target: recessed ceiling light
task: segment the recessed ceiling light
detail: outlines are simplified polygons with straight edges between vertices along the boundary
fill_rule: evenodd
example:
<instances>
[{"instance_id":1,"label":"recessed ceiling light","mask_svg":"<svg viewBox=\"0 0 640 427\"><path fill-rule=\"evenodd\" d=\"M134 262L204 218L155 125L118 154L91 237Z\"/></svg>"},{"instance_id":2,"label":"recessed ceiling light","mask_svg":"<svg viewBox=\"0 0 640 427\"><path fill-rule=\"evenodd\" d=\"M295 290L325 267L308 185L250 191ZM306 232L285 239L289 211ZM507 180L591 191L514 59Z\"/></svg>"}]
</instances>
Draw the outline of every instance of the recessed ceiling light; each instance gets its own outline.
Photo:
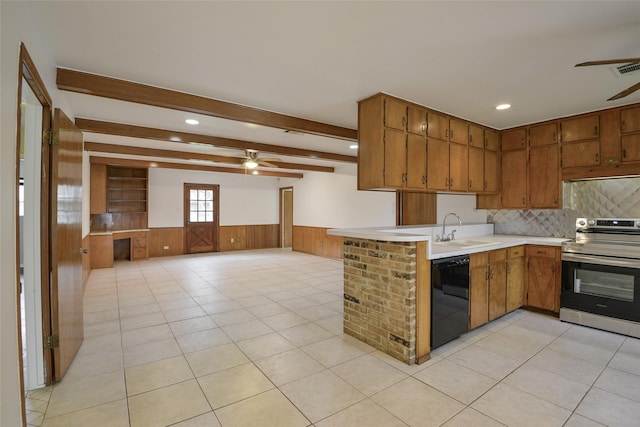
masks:
<instances>
[{"instance_id":1,"label":"recessed ceiling light","mask_svg":"<svg viewBox=\"0 0 640 427\"><path fill-rule=\"evenodd\" d=\"M186 119L185 121L186 123L191 125L195 125L199 124L199 121L195 119Z\"/></svg>"},{"instance_id":2,"label":"recessed ceiling light","mask_svg":"<svg viewBox=\"0 0 640 427\"><path fill-rule=\"evenodd\" d=\"M500 104L495 107L498 110L505 110L511 108L511 104L505 103L504 104Z\"/></svg>"},{"instance_id":3,"label":"recessed ceiling light","mask_svg":"<svg viewBox=\"0 0 640 427\"><path fill-rule=\"evenodd\" d=\"M351 149L356 149L358 148L358 144L353 144L348 147Z\"/></svg>"}]
</instances>

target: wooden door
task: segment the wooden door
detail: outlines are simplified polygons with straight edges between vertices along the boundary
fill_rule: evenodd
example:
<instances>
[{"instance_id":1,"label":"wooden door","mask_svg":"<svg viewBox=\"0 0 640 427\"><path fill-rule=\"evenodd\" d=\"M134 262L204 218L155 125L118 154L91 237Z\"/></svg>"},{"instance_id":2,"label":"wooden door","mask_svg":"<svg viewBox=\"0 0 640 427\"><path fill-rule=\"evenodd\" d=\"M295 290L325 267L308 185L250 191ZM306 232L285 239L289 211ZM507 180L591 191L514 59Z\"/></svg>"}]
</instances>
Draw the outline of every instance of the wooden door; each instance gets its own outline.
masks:
<instances>
[{"instance_id":1,"label":"wooden door","mask_svg":"<svg viewBox=\"0 0 640 427\"><path fill-rule=\"evenodd\" d=\"M499 132L485 129L485 133L484 138L485 138L485 142L484 149L494 151L499 151L500 147L500 141L501 137Z\"/></svg>"},{"instance_id":2,"label":"wooden door","mask_svg":"<svg viewBox=\"0 0 640 427\"><path fill-rule=\"evenodd\" d=\"M460 120L451 118L449 121L449 138L450 142L466 145L468 144L469 136L469 131L467 122Z\"/></svg>"},{"instance_id":3,"label":"wooden door","mask_svg":"<svg viewBox=\"0 0 640 427\"><path fill-rule=\"evenodd\" d=\"M409 189L426 189L427 160L426 139L420 136L409 134L407 138L406 176L405 186Z\"/></svg>"},{"instance_id":4,"label":"wooden door","mask_svg":"<svg viewBox=\"0 0 640 427\"><path fill-rule=\"evenodd\" d=\"M384 145L385 157L384 164L385 162L384 174L385 186L402 189L406 170L406 134L401 131L390 129L385 129Z\"/></svg>"},{"instance_id":5,"label":"wooden door","mask_svg":"<svg viewBox=\"0 0 640 427\"><path fill-rule=\"evenodd\" d=\"M472 192L480 192L484 191L484 149L471 146L469 148L469 178L468 189Z\"/></svg>"},{"instance_id":6,"label":"wooden door","mask_svg":"<svg viewBox=\"0 0 640 427\"><path fill-rule=\"evenodd\" d=\"M633 134L631 135L623 135L621 139L622 139L622 163L635 162L640 162L640 134Z\"/></svg>"},{"instance_id":7,"label":"wooden door","mask_svg":"<svg viewBox=\"0 0 640 427\"><path fill-rule=\"evenodd\" d=\"M500 174L498 158L498 153L494 151L486 150L485 148L484 155L484 191L487 192L494 193L498 191L498 178Z\"/></svg>"},{"instance_id":8,"label":"wooden door","mask_svg":"<svg viewBox=\"0 0 640 427\"><path fill-rule=\"evenodd\" d=\"M526 150L519 150L515 151L507 151L502 154L502 208L524 208L527 204L526 198L527 182L527 161Z\"/></svg>"},{"instance_id":9,"label":"wooden door","mask_svg":"<svg viewBox=\"0 0 640 427\"><path fill-rule=\"evenodd\" d=\"M433 190L448 190L449 176L449 143L438 139L427 139L427 188Z\"/></svg>"},{"instance_id":10,"label":"wooden door","mask_svg":"<svg viewBox=\"0 0 640 427\"><path fill-rule=\"evenodd\" d=\"M506 263L504 262L494 264L490 265L489 278L489 321L496 319L506 313L506 282L507 278L506 273Z\"/></svg>"},{"instance_id":11,"label":"wooden door","mask_svg":"<svg viewBox=\"0 0 640 427\"><path fill-rule=\"evenodd\" d=\"M552 311L556 311L555 300L556 291L555 282L556 284L555 260L550 258L536 257L530 257L528 261L527 286L527 305Z\"/></svg>"},{"instance_id":12,"label":"wooden door","mask_svg":"<svg viewBox=\"0 0 640 427\"><path fill-rule=\"evenodd\" d=\"M524 256L509 259L507 263L507 292L506 311L510 312L523 306L524 304L525 277L524 268Z\"/></svg>"},{"instance_id":13,"label":"wooden door","mask_svg":"<svg viewBox=\"0 0 640 427\"><path fill-rule=\"evenodd\" d=\"M487 266L470 268L470 293L469 297L470 305L470 329L473 329L488 322L488 297Z\"/></svg>"},{"instance_id":14,"label":"wooden door","mask_svg":"<svg viewBox=\"0 0 640 427\"><path fill-rule=\"evenodd\" d=\"M560 122L561 136L561 142L565 143L568 142L592 139L596 139L600 137L599 128L599 114L595 114L593 115L583 116L576 118L564 120Z\"/></svg>"},{"instance_id":15,"label":"wooden door","mask_svg":"<svg viewBox=\"0 0 640 427\"><path fill-rule=\"evenodd\" d=\"M547 145L531 146L529 153L529 178L528 180L529 208L556 208L560 207L560 192L561 182L560 175L558 146L555 144Z\"/></svg>"},{"instance_id":16,"label":"wooden door","mask_svg":"<svg viewBox=\"0 0 640 427\"><path fill-rule=\"evenodd\" d=\"M468 146L453 143L448 145L450 150L449 159L449 190L454 191L467 191L469 182L469 161Z\"/></svg>"},{"instance_id":17,"label":"wooden door","mask_svg":"<svg viewBox=\"0 0 640 427\"><path fill-rule=\"evenodd\" d=\"M561 159L563 168L585 166L596 166L600 165L600 140L590 140L590 141L567 143L563 143L561 147L562 154Z\"/></svg>"},{"instance_id":18,"label":"wooden door","mask_svg":"<svg viewBox=\"0 0 640 427\"><path fill-rule=\"evenodd\" d=\"M185 253L189 253L210 252L218 250L219 204L219 185L194 184L190 184L184 183L184 209L185 231Z\"/></svg>"},{"instance_id":19,"label":"wooden door","mask_svg":"<svg viewBox=\"0 0 640 427\"><path fill-rule=\"evenodd\" d=\"M83 340L82 234L82 161L83 139L82 133L61 110L55 108L54 117L51 180L51 270L52 334L58 341L53 350L54 374L55 381L61 381Z\"/></svg>"},{"instance_id":20,"label":"wooden door","mask_svg":"<svg viewBox=\"0 0 640 427\"><path fill-rule=\"evenodd\" d=\"M423 136L426 136L427 123L426 119L427 117L427 113L426 109L411 105L407 106L407 116L408 122L407 131L410 133Z\"/></svg>"},{"instance_id":21,"label":"wooden door","mask_svg":"<svg viewBox=\"0 0 640 427\"><path fill-rule=\"evenodd\" d=\"M543 145L547 145L556 144L557 140L557 123L549 123L545 124L533 126L529 128L529 147L535 147Z\"/></svg>"},{"instance_id":22,"label":"wooden door","mask_svg":"<svg viewBox=\"0 0 640 427\"><path fill-rule=\"evenodd\" d=\"M391 98L385 98L384 103L384 126L395 129L405 131L407 122L406 116L407 112L407 107L405 103L395 99Z\"/></svg>"},{"instance_id":23,"label":"wooden door","mask_svg":"<svg viewBox=\"0 0 640 427\"><path fill-rule=\"evenodd\" d=\"M469 125L469 136L468 143L469 147L484 148L484 128L470 124Z\"/></svg>"},{"instance_id":24,"label":"wooden door","mask_svg":"<svg viewBox=\"0 0 640 427\"><path fill-rule=\"evenodd\" d=\"M433 112L429 112L427 116L427 134L429 138L436 138L444 141L448 141L449 129L449 121L448 117Z\"/></svg>"},{"instance_id":25,"label":"wooden door","mask_svg":"<svg viewBox=\"0 0 640 427\"><path fill-rule=\"evenodd\" d=\"M288 188L286 189L281 189L281 207L282 211L281 214L282 242L281 247L285 248L292 247L293 223L293 188Z\"/></svg>"},{"instance_id":26,"label":"wooden door","mask_svg":"<svg viewBox=\"0 0 640 427\"><path fill-rule=\"evenodd\" d=\"M526 148L526 128L517 128L502 132L502 138L501 136L502 151L505 152L505 151L520 150Z\"/></svg>"}]
</instances>

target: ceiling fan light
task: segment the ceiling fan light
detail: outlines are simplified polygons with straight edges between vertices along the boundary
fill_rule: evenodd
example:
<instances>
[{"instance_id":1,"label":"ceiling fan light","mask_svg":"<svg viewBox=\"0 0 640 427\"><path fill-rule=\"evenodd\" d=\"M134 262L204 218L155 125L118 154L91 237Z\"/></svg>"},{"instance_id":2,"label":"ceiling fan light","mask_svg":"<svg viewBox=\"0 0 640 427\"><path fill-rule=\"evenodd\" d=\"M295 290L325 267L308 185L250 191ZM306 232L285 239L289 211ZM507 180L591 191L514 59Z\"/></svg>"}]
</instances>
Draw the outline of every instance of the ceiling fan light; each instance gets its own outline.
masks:
<instances>
[{"instance_id":1,"label":"ceiling fan light","mask_svg":"<svg viewBox=\"0 0 640 427\"><path fill-rule=\"evenodd\" d=\"M244 166L248 169L254 169L258 167L258 163L250 159L249 159L244 162Z\"/></svg>"}]
</instances>

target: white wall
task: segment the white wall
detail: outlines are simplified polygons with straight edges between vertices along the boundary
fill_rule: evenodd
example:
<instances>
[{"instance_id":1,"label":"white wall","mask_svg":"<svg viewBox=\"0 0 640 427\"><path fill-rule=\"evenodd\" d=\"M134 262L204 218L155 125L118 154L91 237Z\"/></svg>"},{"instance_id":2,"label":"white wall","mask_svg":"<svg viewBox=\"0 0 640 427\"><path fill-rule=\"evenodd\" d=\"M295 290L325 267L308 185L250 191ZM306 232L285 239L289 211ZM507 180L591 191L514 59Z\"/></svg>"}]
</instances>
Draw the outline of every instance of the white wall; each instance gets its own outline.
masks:
<instances>
[{"instance_id":1,"label":"white wall","mask_svg":"<svg viewBox=\"0 0 640 427\"><path fill-rule=\"evenodd\" d=\"M311 226L337 228L358 227L394 226L396 219L395 193L391 192L357 191L357 178L353 173L353 169L344 169L332 174L313 172L305 172L303 180L281 180L280 187L293 186L294 213L293 222L295 226Z\"/></svg>"},{"instance_id":2,"label":"white wall","mask_svg":"<svg viewBox=\"0 0 640 427\"><path fill-rule=\"evenodd\" d=\"M220 226L239 225L272 224L279 224L279 206L278 179L274 177L265 177L249 175L215 173L211 172L150 168L149 173L149 227L183 227L183 183L208 184L220 185Z\"/></svg>"},{"instance_id":3,"label":"white wall","mask_svg":"<svg viewBox=\"0 0 640 427\"><path fill-rule=\"evenodd\" d=\"M487 215L486 210L480 209L476 209L476 196L473 194L437 194L437 223L441 224L444 217L447 213L452 212L456 213L461 217L463 224L474 224L481 223L483 224L487 222Z\"/></svg>"},{"instance_id":4,"label":"white wall","mask_svg":"<svg viewBox=\"0 0 640 427\"><path fill-rule=\"evenodd\" d=\"M54 107L61 107L69 116L73 117L63 94L57 91L55 83L55 64L46 46L46 38L40 35L31 18L35 5L27 2L11 2L1 1L0 6L0 40L1 44L0 79L0 142L0 222L1 237L0 242L0 331L0 426L21 426L19 375L17 326L16 227L16 156L18 73L20 42L24 42L47 89L54 101Z\"/></svg>"}]
</instances>

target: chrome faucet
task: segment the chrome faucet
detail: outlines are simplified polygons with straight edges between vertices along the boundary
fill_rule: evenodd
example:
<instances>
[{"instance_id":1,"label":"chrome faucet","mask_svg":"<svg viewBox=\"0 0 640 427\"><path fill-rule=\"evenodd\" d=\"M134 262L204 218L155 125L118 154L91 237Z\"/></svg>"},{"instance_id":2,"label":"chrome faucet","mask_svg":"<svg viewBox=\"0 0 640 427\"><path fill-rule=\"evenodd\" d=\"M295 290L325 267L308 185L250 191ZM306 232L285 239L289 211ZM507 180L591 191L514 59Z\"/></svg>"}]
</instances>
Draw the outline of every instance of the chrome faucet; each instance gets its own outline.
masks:
<instances>
[{"instance_id":1,"label":"chrome faucet","mask_svg":"<svg viewBox=\"0 0 640 427\"><path fill-rule=\"evenodd\" d=\"M436 235L436 241L442 242L451 241L455 239L454 233L458 230L453 230L447 235L445 235L445 227L447 218L452 215L456 217L458 220L459 226L462 226L462 222L460 217L455 213L451 212L451 213L446 214L443 220L442 229L442 235Z\"/></svg>"}]
</instances>

